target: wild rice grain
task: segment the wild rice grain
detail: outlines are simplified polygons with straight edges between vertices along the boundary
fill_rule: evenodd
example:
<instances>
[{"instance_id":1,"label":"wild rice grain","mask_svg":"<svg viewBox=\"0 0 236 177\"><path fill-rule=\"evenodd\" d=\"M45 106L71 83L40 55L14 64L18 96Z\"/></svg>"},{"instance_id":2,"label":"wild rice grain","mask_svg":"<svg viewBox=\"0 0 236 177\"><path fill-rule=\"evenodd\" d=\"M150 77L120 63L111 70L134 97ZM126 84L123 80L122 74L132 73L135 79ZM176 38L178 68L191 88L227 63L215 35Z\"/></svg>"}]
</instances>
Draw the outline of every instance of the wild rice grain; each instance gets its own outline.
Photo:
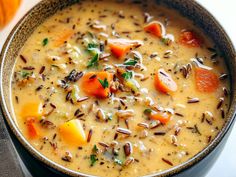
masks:
<instances>
[{"instance_id":1,"label":"wild rice grain","mask_svg":"<svg viewBox=\"0 0 236 177\"><path fill-rule=\"evenodd\" d=\"M45 66L42 66L39 72L39 74L42 74L44 72L45 68Z\"/></svg>"},{"instance_id":2,"label":"wild rice grain","mask_svg":"<svg viewBox=\"0 0 236 177\"><path fill-rule=\"evenodd\" d=\"M224 80L229 76L227 74L223 74L219 77L220 80Z\"/></svg>"},{"instance_id":3,"label":"wild rice grain","mask_svg":"<svg viewBox=\"0 0 236 177\"><path fill-rule=\"evenodd\" d=\"M132 152L132 146L130 142L127 143L123 146L124 152L127 158Z\"/></svg>"},{"instance_id":4,"label":"wild rice grain","mask_svg":"<svg viewBox=\"0 0 236 177\"><path fill-rule=\"evenodd\" d=\"M89 143L91 139L93 132L92 128L91 130L90 128L87 138L87 142Z\"/></svg>"},{"instance_id":5,"label":"wild rice grain","mask_svg":"<svg viewBox=\"0 0 236 177\"><path fill-rule=\"evenodd\" d=\"M85 101L89 99L89 97L81 97L83 98L79 98L77 101L77 102L81 102Z\"/></svg>"},{"instance_id":6,"label":"wild rice grain","mask_svg":"<svg viewBox=\"0 0 236 177\"><path fill-rule=\"evenodd\" d=\"M162 161L166 163L171 166L173 166L173 163L170 161L164 158L162 158Z\"/></svg>"},{"instance_id":7,"label":"wild rice grain","mask_svg":"<svg viewBox=\"0 0 236 177\"><path fill-rule=\"evenodd\" d=\"M20 59L25 63L27 63L27 59L22 55L20 55Z\"/></svg>"},{"instance_id":8,"label":"wild rice grain","mask_svg":"<svg viewBox=\"0 0 236 177\"><path fill-rule=\"evenodd\" d=\"M103 142L99 142L98 144L106 148L110 147L109 146L109 145Z\"/></svg>"},{"instance_id":9,"label":"wild rice grain","mask_svg":"<svg viewBox=\"0 0 236 177\"><path fill-rule=\"evenodd\" d=\"M154 135L159 136L163 136L167 133L163 131L157 131L159 132L154 132Z\"/></svg>"},{"instance_id":10,"label":"wild rice grain","mask_svg":"<svg viewBox=\"0 0 236 177\"><path fill-rule=\"evenodd\" d=\"M222 96L219 100L219 103L217 105L217 109L221 108L222 104L223 106L224 98Z\"/></svg>"},{"instance_id":11,"label":"wild rice grain","mask_svg":"<svg viewBox=\"0 0 236 177\"><path fill-rule=\"evenodd\" d=\"M130 136L132 132L129 130L124 128L118 127L116 130L118 133Z\"/></svg>"},{"instance_id":12,"label":"wild rice grain","mask_svg":"<svg viewBox=\"0 0 236 177\"><path fill-rule=\"evenodd\" d=\"M189 98L187 102L187 103L191 104L192 103L196 103L200 102L199 98Z\"/></svg>"}]
</instances>

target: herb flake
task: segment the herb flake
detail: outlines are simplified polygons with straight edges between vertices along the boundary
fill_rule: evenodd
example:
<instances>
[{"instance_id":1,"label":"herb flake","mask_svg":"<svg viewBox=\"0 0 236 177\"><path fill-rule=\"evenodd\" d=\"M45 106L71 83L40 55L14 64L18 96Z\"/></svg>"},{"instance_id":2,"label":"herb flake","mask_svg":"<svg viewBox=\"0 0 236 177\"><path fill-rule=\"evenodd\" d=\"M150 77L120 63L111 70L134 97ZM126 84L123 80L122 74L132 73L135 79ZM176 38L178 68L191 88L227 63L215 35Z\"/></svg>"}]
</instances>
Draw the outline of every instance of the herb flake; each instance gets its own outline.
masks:
<instances>
[{"instance_id":1,"label":"herb flake","mask_svg":"<svg viewBox=\"0 0 236 177\"><path fill-rule=\"evenodd\" d=\"M44 38L42 42L42 45L45 46L48 44L49 40L48 38Z\"/></svg>"},{"instance_id":2,"label":"herb flake","mask_svg":"<svg viewBox=\"0 0 236 177\"><path fill-rule=\"evenodd\" d=\"M131 79L133 76L133 72L128 72L130 71L123 73L121 76L126 80Z\"/></svg>"},{"instance_id":3,"label":"herb flake","mask_svg":"<svg viewBox=\"0 0 236 177\"><path fill-rule=\"evenodd\" d=\"M125 67L126 66L135 66L136 65L138 61L133 59L131 59L124 62Z\"/></svg>"},{"instance_id":4,"label":"herb flake","mask_svg":"<svg viewBox=\"0 0 236 177\"><path fill-rule=\"evenodd\" d=\"M97 52L97 55L96 53L88 63L87 68L92 68L90 67L98 66L98 63L99 55Z\"/></svg>"},{"instance_id":5,"label":"herb flake","mask_svg":"<svg viewBox=\"0 0 236 177\"><path fill-rule=\"evenodd\" d=\"M152 110L150 109L145 109L144 112L145 115L147 115L151 114Z\"/></svg>"},{"instance_id":6,"label":"herb flake","mask_svg":"<svg viewBox=\"0 0 236 177\"><path fill-rule=\"evenodd\" d=\"M105 80L98 79L100 83L104 89L109 87L109 84L107 78L103 79Z\"/></svg>"},{"instance_id":7,"label":"herb flake","mask_svg":"<svg viewBox=\"0 0 236 177\"><path fill-rule=\"evenodd\" d=\"M94 166L96 162L97 160L98 162L98 159L96 155L97 154L91 154L90 157L90 166Z\"/></svg>"}]
</instances>

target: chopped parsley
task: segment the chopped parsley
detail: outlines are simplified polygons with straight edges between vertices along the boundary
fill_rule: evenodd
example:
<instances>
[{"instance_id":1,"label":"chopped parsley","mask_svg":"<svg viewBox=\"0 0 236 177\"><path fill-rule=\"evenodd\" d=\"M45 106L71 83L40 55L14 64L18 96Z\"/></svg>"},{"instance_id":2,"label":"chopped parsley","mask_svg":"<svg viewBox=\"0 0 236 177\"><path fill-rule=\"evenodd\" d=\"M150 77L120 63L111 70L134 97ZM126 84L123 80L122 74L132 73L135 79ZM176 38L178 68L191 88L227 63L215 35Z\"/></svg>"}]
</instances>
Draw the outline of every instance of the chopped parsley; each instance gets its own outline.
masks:
<instances>
[{"instance_id":1,"label":"chopped parsley","mask_svg":"<svg viewBox=\"0 0 236 177\"><path fill-rule=\"evenodd\" d=\"M150 109L145 109L144 112L144 114L148 115L151 114L152 110Z\"/></svg>"},{"instance_id":2,"label":"chopped parsley","mask_svg":"<svg viewBox=\"0 0 236 177\"><path fill-rule=\"evenodd\" d=\"M98 79L100 83L104 89L109 87L109 84L107 78L103 79L105 80Z\"/></svg>"},{"instance_id":3,"label":"chopped parsley","mask_svg":"<svg viewBox=\"0 0 236 177\"><path fill-rule=\"evenodd\" d=\"M94 66L98 66L98 62L100 54L101 53L99 49L98 50L98 45L95 43L89 43L87 47L87 51L92 55L92 57L87 66L87 68L94 67Z\"/></svg>"},{"instance_id":4,"label":"chopped parsley","mask_svg":"<svg viewBox=\"0 0 236 177\"><path fill-rule=\"evenodd\" d=\"M92 68L90 67L98 66L98 63L99 55L97 52L97 55L96 53L88 63L87 68Z\"/></svg>"},{"instance_id":5,"label":"chopped parsley","mask_svg":"<svg viewBox=\"0 0 236 177\"><path fill-rule=\"evenodd\" d=\"M135 66L136 65L138 61L133 59L131 59L126 61L125 60L124 65L129 66Z\"/></svg>"},{"instance_id":6,"label":"chopped parsley","mask_svg":"<svg viewBox=\"0 0 236 177\"><path fill-rule=\"evenodd\" d=\"M87 50L90 51L95 49L99 46L97 44L93 43L89 43L87 47Z\"/></svg>"},{"instance_id":7,"label":"chopped parsley","mask_svg":"<svg viewBox=\"0 0 236 177\"><path fill-rule=\"evenodd\" d=\"M48 38L44 38L42 42L42 45L45 46L48 44L49 40Z\"/></svg>"},{"instance_id":8,"label":"chopped parsley","mask_svg":"<svg viewBox=\"0 0 236 177\"><path fill-rule=\"evenodd\" d=\"M166 37L164 37L160 40L166 45L169 46L171 43L172 42L170 38Z\"/></svg>"},{"instance_id":9,"label":"chopped parsley","mask_svg":"<svg viewBox=\"0 0 236 177\"><path fill-rule=\"evenodd\" d=\"M96 145L96 143L93 147L92 151L94 152L92 153L98 153L98 149Z\"/></svg>"},{"instance_id":10,"label":"chopped parsley","mask_svg":"<svg viewBox=\"0 0 236 177\"><path fill-rule=\"evenodd\" d=\"M128 72L123 73L121 76L126 80L131 79L133 76L133 72L132 72L126 71Z\"/></svg>"},{"instance_id":11,"label":"chopped parsley","mask_svg":"<svg viewBox=\"0 0 236 177\"><path fill-rule=\"evenodd\" d=\"M97 162L95 161L98 161L98 159L96 155L97 154L91 154L90 157L90 166L95 166L93 165Z\"/></svg>"},{"instance_id":12,"label":"chopped parsley","mask_svg":"<svg viewBox=\"0 0 236 177\"><path fill-rule=\"evenodd\" d=\"M22 78L26 78L32 75L34 73L22 70L20 73L20 74Z\"/></svg>"}]
</instances>

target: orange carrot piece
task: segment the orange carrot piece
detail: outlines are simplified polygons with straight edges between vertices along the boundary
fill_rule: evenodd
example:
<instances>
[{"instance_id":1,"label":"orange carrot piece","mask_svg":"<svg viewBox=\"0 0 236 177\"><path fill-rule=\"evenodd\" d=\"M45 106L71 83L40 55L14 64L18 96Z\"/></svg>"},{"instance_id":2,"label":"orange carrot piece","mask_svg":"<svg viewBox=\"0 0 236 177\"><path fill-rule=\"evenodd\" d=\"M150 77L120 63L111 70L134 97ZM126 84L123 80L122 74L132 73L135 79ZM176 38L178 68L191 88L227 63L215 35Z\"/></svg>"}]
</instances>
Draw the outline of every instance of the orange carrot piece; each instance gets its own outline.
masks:
<instances>
[{"instance_id":1,"label":"orange carrot piece","mask_svg":"<svg viewBox=\"0 0 236 177\"><path fill-rule=\"evenodd\" d=\"M215 92L219 85L219 79L215 73L209 70L201 68L196 68L195 71L196 87L199 92Z\"/></svg>"},{"instance_id":2,"label":"orange carrot piece","mask_svg":"<svg viewBox=\"0 0 236 177\"><path fill-rule=\"evenodd\" d=\"M74 31L70 29L67 29L63 30L60 34L59 32L58 36L54 42L54 46L57 47L58 47L63 44L64 44L64 42L70 38L74 33Z\"/></svg>"},{"instance_id":3,"label":"orange carrot piece","mask_svg":"<svg viewBox=\"0 0 236 177\"><path fill-rule=\"evenodd\" d=\"M28 118L26 122L28 133L28 135L30 139L34 139L38 137L39 136L39 132L37 128L36 127L35 122L35 118L31 118L33 117L29 118Z\"/></svg>"},{"instance_id":4,"label":"orange carrot piece","mask_svg":"<svg viewBox=\"0 0 236 177\"><path fill-rule=\"evenodd\" d=\"M152 112L149 117L151 118L149 119L158 120L162 123L165 124L169 122L171 118L171 114L167 112Z\"/></svg>"},{"instance_id":5,"label":"orange carrot piece","mask_svg":"<svg viewBox=\"0 0 236 177\"><path fill-rule=\"evenodd\" d=\"M124 57L130 50L130 48L133 46L129 44L110 44L110 47L111 51L115 57L119 58L119 59Z\"/></svg>"},{"instance_id":6,"label":"orange carrot piece","mask_svg":"<svg viewBox=\"0 0 236 177\"><path fill-rule=\"evenodd\" d=\"M189 47L200 47L202 45L203 41L195 32L191 31L183 31L182 33L181 31L179 42L180 40L180 43Z\"/></svg>"},{"instance_id":7,"label":"orange carrot piece","mask_svg":"<svg viewBox=\"0 0 236 177\"><path fill-rule=\"evenodd\" d=\"M170 75L163 70L165 69L159 69L156 75L155 76L154 84L157 90L161 91L159 92L167 93L171 93L176 91L177 89L177 85Z\"/></svg>"},{"instance_id":8,"label":"orange carrot piece","mask_svg":"<svg viewBox=\"0 0 236 177\"><path fill-rule=\"evenodd\" d=\"M82 89L86 94L94 96L100 98L106 98L109 96L110 90L110 84L112 80L113 76L112 74L104 71L100 72L89 72L84 75L81 79L81 87ZM99 80L103 81L106 79L109 85L108 88L104 88L100 82Z\"/></svg>"},{"instance_id":9,"label":"orange carrot piece","mask_svg":"<svg viewBox=\"0 0 236 177\"><path fill-rule=\"evenodd\" d=\"M150 23L144 27L144 29L145 31L150 33L160 38L162 37L162 30L160 22L156 21L154 21Z\"/></svg>"},{"instance_id":10,"label":"orange carrot piece","mask_svg":"<svg viewBox=\"0 0 236 177\"><path fill-rule=\"evenodd\" d=\"M121 59L133 48L131 47L137 47L143 44L141 41L137 40L120 39L110 39L109 42L109 46L111 51L116 58Z\"/></svg>"}]
</instances>

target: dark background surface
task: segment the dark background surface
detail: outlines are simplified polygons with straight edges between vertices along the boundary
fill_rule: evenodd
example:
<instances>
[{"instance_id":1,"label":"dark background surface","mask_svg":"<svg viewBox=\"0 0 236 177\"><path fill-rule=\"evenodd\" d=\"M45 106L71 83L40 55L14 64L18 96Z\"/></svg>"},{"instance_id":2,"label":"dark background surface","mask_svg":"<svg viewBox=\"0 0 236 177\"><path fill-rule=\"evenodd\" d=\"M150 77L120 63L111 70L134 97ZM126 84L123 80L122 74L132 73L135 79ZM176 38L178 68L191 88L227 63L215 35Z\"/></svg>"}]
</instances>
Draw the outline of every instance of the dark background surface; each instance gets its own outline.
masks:
<instances>
[{"instance_id":1,"label":"dark background surface","mask_svg":"<svg viewBox=\"0 0 236 177\"><path fill-rule=\"evenodd\" d=\"M29 177L31 176L27 170L24 166L17 153L13 145L8 132L7 131L5 123L3 117L1 110L0 113L0 177Z\"/></svg>"}]
</instances>

